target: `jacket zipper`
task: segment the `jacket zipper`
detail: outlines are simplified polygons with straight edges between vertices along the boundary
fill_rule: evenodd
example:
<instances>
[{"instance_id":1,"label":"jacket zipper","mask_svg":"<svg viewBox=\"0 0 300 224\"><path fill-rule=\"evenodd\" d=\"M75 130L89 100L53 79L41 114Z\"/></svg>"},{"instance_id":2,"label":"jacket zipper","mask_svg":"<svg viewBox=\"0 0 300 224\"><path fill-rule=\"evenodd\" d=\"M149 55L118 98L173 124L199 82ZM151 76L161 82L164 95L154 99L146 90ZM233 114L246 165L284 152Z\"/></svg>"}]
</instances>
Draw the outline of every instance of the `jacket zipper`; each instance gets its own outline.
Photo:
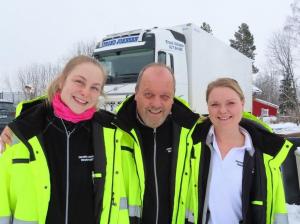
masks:
<instances>
[{"instance_id":1,"label":"jacket zipper","mask_svg":"<svg viewBox=\"0 0 300 224\"><path fill-rule=\"evenodd\" d=\"M208 202L209 192L210 184L212 173L212 152L211 154L209 165L209 168L207 180L207 183L205 191L205 197L204 201L203 212L202 217L197 218L199 219L202 218L202 223L208 223L209 219L208 215L207 217L208 207ZM208 144L208 146L211 152L213 149L211 144ZM200 146L203 147L203 144Z\"/></svg>"},{"instance_id":2,"label":"jacket zipper","mask_svg":"<svg viewBox=\"0 0 300 224\"><path fill-rule=\"evenodd\" d=\"M271 192L272 192L271 196L272 198L270 199L271 203L270 211L270 215L269 219L270 217L270 223L272 220L273 215L272 217L273 209L273 171L271 165L270 167L270 162L273 160L269 160L268 165L270 170L271 182L271 189L272 187ZM266 209L267 207L267 199L266 201Z\"/></svg>"},{"instance_id":3,"label":"jacket zipper","mask_svg":"<svg viewBox=\"0 0 300 224\"><path fill-rule=\"evenodd\" d=\"M157 172L156 155L157 151L156 138L156 127L153 131L154 143L154 154L153 158L154 172L155 185L156 197L156 216L155 223L158 224L159 207L159 200L158 187Z\"/></svg>"},{"instance_id":4,"label":"jacket zipper","mask_svg":"<svg viewBox=\"0 0 300 224\"><path fill-rule=\"evenodd\" d=\"M113 170L112 174L112 178L111 191L112 192L111 195L111 201L109 209L108 218L108 223L110 223L111 215L112 205L113 207L115 203L114 188L114 181L115 177L114 179L115 171L115 165L116 143L115 138L116 140L116 130L115 128L114 135L114 148L113 159L114 163L113 161L113 166L112 170ZM100 219L101 221L101 216Z\"/></svg>"},{"instance_id":5,"label":"jacket zipper","mask_svg":"<svg viewBox=\"0 0 300 224\"><path fill-rule=\"evenodd\" d=\"M69 162L70 164L69 157L69 147L70 137L73 132L74 132L75 128L71 131L68 131L62 119L61 120L63 125L67 136L67 142L66 159L66 197L65 214L65 224L68 224L69 201Z\"/></svg>"}]
</instances>

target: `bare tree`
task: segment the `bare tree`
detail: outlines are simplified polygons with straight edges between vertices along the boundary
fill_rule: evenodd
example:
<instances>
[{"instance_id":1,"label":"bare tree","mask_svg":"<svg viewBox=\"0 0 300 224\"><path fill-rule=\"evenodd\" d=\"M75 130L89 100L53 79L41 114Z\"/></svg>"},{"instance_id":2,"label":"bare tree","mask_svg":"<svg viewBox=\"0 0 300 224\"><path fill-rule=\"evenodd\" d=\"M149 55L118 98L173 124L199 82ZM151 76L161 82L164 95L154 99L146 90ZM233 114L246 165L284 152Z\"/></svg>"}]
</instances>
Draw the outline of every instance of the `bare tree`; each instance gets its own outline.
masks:
<instances>
[{"instance_id":1,"label":"bare tree","mask_svg":"<svg viewBox=\"0 0 300 224\"><path fill-rule=\"evenodd\" d=\"M68 55L64 57L66 60L70 60L68 59L78 55L83 55L92 56L97 43L96 40L91 40L89 41L80 41L74 44L70 51Z\"/></svg>"},{"instance_id":2,"label":"bare tree","mask_svg":"<svg viewBox=\"0 0 300 224\"><path fill-rule=\"evenodd\" d=\"M74 56L79 55L85 55L92 56L97 43L95 40L91 40L86 42L81 41L75 44L75 46L73 52L74 52L73 54Z\"/></svg>"},{"instance_id":3,"label":"bare tree","mask_svg":"<svg viewBox=\"0 0 300 224\"><path fill-rule=\"evenodd\" d=\"M8 90L11 92L13 91L12 88L12 87L9 76L7 74L4 79L4 82Z\"/></svg>"},{"instance_id":4,"label":"bare tree","mask_svg":"<svg viewBox=\"0 0 300 224\"><path fill-rule=\"evenodd\" d=\"M299 45L300 43L300 0L294 0L294 1L291 5L292 15L287 17L287 19L286 23L284 27L284 30L289 32L293 34L293 36L295 39L297 44Z\"/></svg>"},{"instance_id":5,"label":"bare tree","mask_svg":"<svg viewBox=\"0 0 300 224\"><path fill-rule=\"evenodd\" d=\"M64 57L56 64L32 64L27 67L19 69L17 74L18 76L19 86L25 96L26 99L31 99L38 96L45 94L46 89L49 83L54 77L54 76L60 72L62 64L63 64L71 58L78 55L87 55L92 56L94 50L96 45L96 41L94 40L85 42L81 41L75 44L68 55Z\"/></svg>"},{"instance_id":6,"label":"bare tree","mask_svg":"<svg viewBox=\"0 0 300 224\"><path fill-rule=\"evenodd\" d=\"M83 55L92 56L97 43L97 41L95 40L91 40L89 41L80 41L74 44L69 53L62 57L61 61L60 59L61 65L61 66L66 63L66 62L70 60L70 58L80 55Z\"/></svg>"},{"instance_id":7,"label":"bare tree","mask_svg":"<svg viewBox=\"0 0 300 224\"><path fill-rule=\"evenodd\" d=\"M13 90L10 79L8 75L6 75L4 79L4 82L7 88L9 93L10 93L10 97L9 97L12 102L15 102L15 99Z\"/></svg>"},{"instance_id":8,"label":"bare tree","mask_svg":"<svg viewBox=\"0 0 300 224\"><path fill-rule=\"evenodd\" d=\"M277 105L279 104L279 75L277 70L273 70L268 67L268 69L266 69L258 75L254 83L261 91L262 89L262 93L259 94L259 98L266 101L270 102Z\"/></svg>"},{"instance_id":9,"label":"bare tree","mask_svg":"<svg viewBox=\"0 0 300 224\"><path fill-rule=\"evenodd\" d=\"M297 93L297 88L295 74L295 68L296 66L295 61L295 57L292 50L294 49L293 40L289 32L285 32L281 31L281 32L274 33L269 43L267 56L271 66L273 70L277 71L282 77L280 89L280 95L279 99L280 103L280 111L283 113L290 113L294 112L297 118L300 119L299 108ZM282 108L289 108L289 110L282 110Z\"/></svg>"},{"instance_id":10,"label":"bare tree","mask_svg":"<svg viewBox=\"0 0 300 224\"><path fill-rule=\"evenodd\" d=\"M21 69L18 72L18 79L20 87L24 94L26 98L27 99L31 99L40 95L46 94L45 93L45 91L49 83L60 70L60 66L56 65L48 64L32 64L31 66Z\"/></svg>"}]
</instances>

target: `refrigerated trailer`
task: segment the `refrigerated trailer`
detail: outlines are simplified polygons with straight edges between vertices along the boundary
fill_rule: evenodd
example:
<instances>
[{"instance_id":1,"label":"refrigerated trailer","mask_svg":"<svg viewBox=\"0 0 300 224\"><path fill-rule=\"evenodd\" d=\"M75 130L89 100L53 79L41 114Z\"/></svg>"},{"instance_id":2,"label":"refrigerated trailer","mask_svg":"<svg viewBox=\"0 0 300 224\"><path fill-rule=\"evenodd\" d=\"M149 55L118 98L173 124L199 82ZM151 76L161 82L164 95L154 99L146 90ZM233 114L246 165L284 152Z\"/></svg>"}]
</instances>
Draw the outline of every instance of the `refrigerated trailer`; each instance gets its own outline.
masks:
<instances>
[{"instance_id":1,"label":"refrigerated trailer","mask_svg":"<svg viewBox=\"0 0 300 224\"><path fill-rule=\"evenodd\" d=\"M245 106L245 110L251 112L252 102L252 61L241 53L224 43L194 24L185 24L166 28L160 28L142 29L113 34L105 36L97 45L94 51L94 57L98 59L106 68L108 75L107 83L104 88L105 98L105 109L112 110L129 95L133 94L136 81L140 70L146 65L153 62L163 63L169 66L174 72L176 80L176 96L180 97L186 100L194 111L203 114L207 114L207 108L205 98L205 92L208 83L219 77L230 77L236 79L240 84L244 92L246 101Z\"/></svg>"}]
</instances>

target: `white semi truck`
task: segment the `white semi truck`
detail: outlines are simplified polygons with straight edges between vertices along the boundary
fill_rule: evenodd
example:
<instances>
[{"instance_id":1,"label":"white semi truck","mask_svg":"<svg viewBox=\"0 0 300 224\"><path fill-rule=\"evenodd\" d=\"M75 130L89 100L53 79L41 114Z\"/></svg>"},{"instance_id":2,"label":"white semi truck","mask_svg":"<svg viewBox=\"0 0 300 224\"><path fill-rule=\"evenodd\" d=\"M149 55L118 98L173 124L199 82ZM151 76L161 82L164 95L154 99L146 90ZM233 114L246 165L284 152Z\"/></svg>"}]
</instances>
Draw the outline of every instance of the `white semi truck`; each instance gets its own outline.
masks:
<instances>
[{"instance_id":1,"label":"white semi truck","mask_svg":"<svg viewBox=\"0 0 300 224\"><path fill-rule=\"evenodd\" d=\"M207 114L207 108L205 98L205 92L208 83L217 78L226 76L236 79L240 84L244 92L246 100L245 110L251 112L252 106L252 61L248 58L236 50L225 44L197 26L192 24L185 24L167 28L155 28L143 30L136 30L108 35L100 41L94 51L94 55L106 68L108 72L108 79L104 89L106 95L105 100L105 109L112 110L129 95L133 94L136 81L141 68L152 62L164 63L172 68L174 72L176 80L176 95L188 101L192 109L197 112L203 114Z\"/></svg>"}]
</instances>

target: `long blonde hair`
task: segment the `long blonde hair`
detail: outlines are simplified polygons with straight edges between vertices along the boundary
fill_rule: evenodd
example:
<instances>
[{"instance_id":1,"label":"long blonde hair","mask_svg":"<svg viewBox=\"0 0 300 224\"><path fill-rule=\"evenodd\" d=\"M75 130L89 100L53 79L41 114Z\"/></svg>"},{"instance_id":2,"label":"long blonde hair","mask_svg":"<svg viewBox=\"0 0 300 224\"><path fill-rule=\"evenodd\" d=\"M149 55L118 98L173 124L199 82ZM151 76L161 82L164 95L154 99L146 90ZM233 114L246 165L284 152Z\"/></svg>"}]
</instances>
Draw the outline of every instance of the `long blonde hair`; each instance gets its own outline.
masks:
<instances>
[{"instance_id":1,"label":"long blonde hair","mask_svg":"<svg viewBox=\"0 0 300 224\"><path fill-rule=\"evenodd\" d=\"M84 55L80 55L72 58L68 61L63 70L49 85L47 91L47 97L49 102L51 103L56 92L60 90L62 85L72 70L77 66L84 63L90 63L96 66L101 70L104 77L104 81L102 86L101 87L101 95L102 93L104 84L105 84L107 77L106 72L103 66L94 58Z\"/></svg>"}]
</instances>

